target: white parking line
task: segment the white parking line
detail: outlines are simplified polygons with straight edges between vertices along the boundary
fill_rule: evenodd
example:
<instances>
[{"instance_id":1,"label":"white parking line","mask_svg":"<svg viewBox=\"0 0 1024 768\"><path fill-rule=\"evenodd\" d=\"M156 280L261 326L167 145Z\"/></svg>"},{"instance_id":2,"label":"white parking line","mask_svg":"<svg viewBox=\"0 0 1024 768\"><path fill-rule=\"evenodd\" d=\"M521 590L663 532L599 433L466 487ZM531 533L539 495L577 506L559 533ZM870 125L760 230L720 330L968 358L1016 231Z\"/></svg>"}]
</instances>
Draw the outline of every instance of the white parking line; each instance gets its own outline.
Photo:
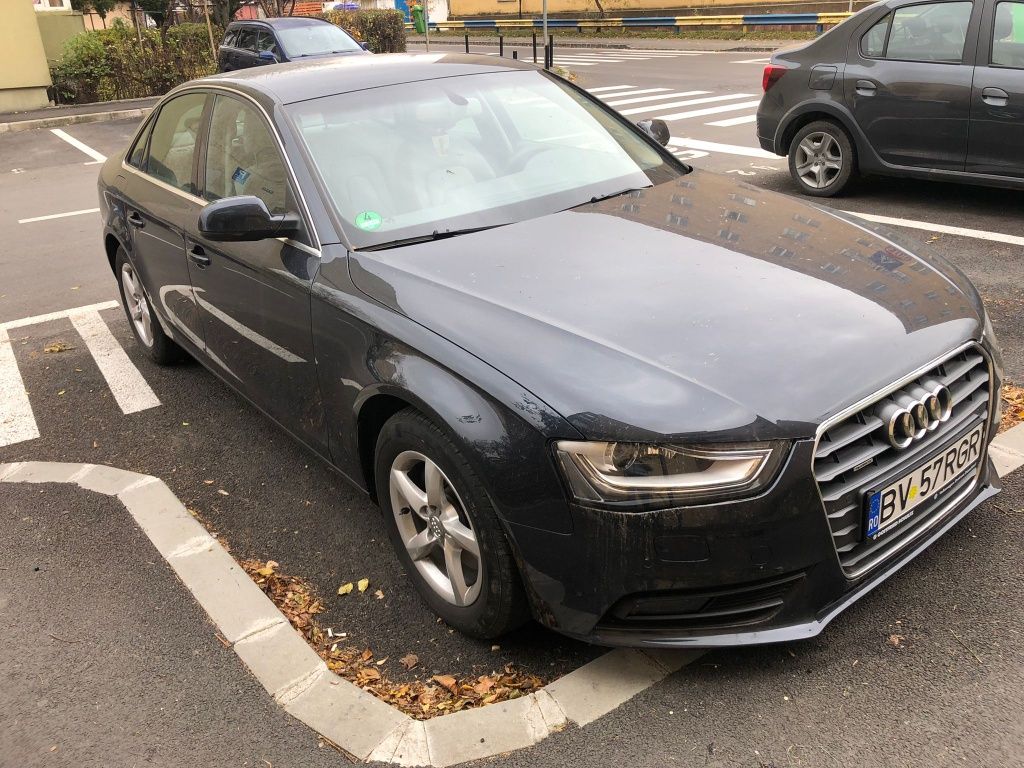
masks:
<instances>
[{"instance_id":1,"label":"white parking line","mask_svg":"<svg viewBox=\"0 0 1024 768\"><path fill-rule=\"evenodd\" d=\"M44 314L0 323L0 329L14 329L47 322L54 320L66 318L73 314L111 309L121 306L115 301L108 301Z\"/></svg>"},{"instance_id":2,"label":"white parking line","mask_svg":"<svg viewBox=\"0 0 1024 768\"><path fill-rule=\"evenodd\" d=\"M7 329L0 327L0 447L38 438L40 434L16 360Z\"/></svg>"},{"instance_id":3,"label":"white parking line","mask_svg":"<svg viewBox=\"0 0 1024 768\"><path fill-rule=\"evenodd\" d=\"M123 413L130 414L161 405L160 401L111 332L97 311L77 313L70 316L72 324L81 336Z\"/></svg>"},{"instance_id":4,"label":"white parking line","mask_svg":"<svg viewBox=\"0 0 1024 768\"><path fill-rule=\"evenodd\" d=\"M630 90L635 88L635 86L629 85L617 85L615 86L606 86L588 89L588 92L593 94L611 91L615 91Z\"/></svg>"},{"instance_id":5,"label":"white parking line","mask_svg":"<svg viewBox=\"0 0 1024 768\"><path fill-rule=\"evenodd\" d=\"M689 111L667 115L659 115L660 119L667 121L687 119L725 112L751 108L752 107L756 108L759 104L759 100L745 102Z\"/></svg>"},{"instance_id":6,"label":"white parking line","mask_svg":"<svg viewBox=\"0 0 1024 768\"><path fill-rule=\"evenodd\" d=\"M663 110L693 105L729 101L745 98L749 98L751 94L740 93L742 94L732 94L720 96L714 96L697 99L690 99L645 107L639 107L621 111L621 114L628 115L651 111L654 109Z\"/></svg>"},{"instance_id":7,"label":"white parking line","mask_svg":"<svg viewBox=\"0 0 1024 768\"><path fill-rule=\"evenodd\" d=\"M729 62L735 64L744 64L767 63L771 60L768 56L763 58L759 58L743 60Z\"/></svg>"},{"instance_id":8,"label":"white parking line","mask_svg":"<svg viewBox=\"0 0 1024 768\"><path fill-rule=\"evenodd\" d=\"M58 128L55 128L50 131L58 137L81 151L90 157L94 163L104 162L107 158L99 152Z\"/></svg>"},{"instance_id":9,"label":"white parking line","mask_svg":"<svg viewBox=\"0 0 1024 768\"><path fill-rule=\"evenodd\" d=\"M752 115L747 115L711 122L705 124L707 125L717 127L729 127L737 125L756 122L756 114Z\"/></svg>"},{"instance_id":10,"label":"white parking line","mask_svg":"<svg viewBox=\"0 0 1024 768\"><path fill-rule=\"evenodd\" d=\"M690 149L711 152L717 152L749 157L779 160L778 156L757 148L735 145L723 144L682 137L672 137L669 143L674 146Z\"/></svg>"},{"instance_id":11,"label":"white parking line","mask_svg":"<svg viewBox=\"0 0 1024 768\"><path fill-rule=\"evenodd\" d=\"M89 214L98 213L100 208L92 208L60 213L28 218L18 220L18 224L25 224L62 218Z\"/></svg>"},{"instance_id":12,"label":"white parking line","mask_svg":"<svg viewBox=\"0 0 1024 768\"><path fill-rule=\"evenodd\" d=\"M656 88L637 89L606 95L608 96L599 96L602 100L606 98L611 99L618 99L626 97L638 96L642 94L663 93L670 92L669 88L660 87Z\"/></svg>"},{"instance_id":13,"label":"white parking line","mask_svg":"<svg viewBox=\"0 0 1024 768\"><path fill-rule=\"evenodd\" d=\"M922 230L966 237L974 238L1020 246L1024 246L1024 236L1020 236L926 222L864 213L853 211L843 211L846 213L876 223Z\"/></svg>"},{"instance_id":14,"label":"white parking line","mask_svg":"<svg viewBox=\"0 0 1024 768\"><path fill-rule=\"evenodd\" d=\"M621 99L614 101L605 102L610 106L616 106L630 104L656 101L675 98L704 95L711 92L698 90L692 91L652 95ZM660 105L651 105L655 107Z\"/></svg>"}]
</instances>

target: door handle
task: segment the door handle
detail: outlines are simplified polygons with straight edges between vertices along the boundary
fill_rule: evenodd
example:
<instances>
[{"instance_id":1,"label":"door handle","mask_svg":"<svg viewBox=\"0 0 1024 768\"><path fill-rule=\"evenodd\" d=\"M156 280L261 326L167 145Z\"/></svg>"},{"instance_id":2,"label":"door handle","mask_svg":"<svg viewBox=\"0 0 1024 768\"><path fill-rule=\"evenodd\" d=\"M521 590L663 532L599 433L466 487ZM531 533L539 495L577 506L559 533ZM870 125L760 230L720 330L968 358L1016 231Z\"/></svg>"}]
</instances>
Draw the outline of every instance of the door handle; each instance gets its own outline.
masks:
<instances>
[{"instance_id":1,"label":"door handle","mask_svg":"<svg viewBox=\"0 0 1024 768\"><path fill-rule=\"evenodd\" d=\"M201 245L193 245L189 250L189 257L199 268L204 269L210 265L212 261L205 253L205 251Z\"/></svg>"},{"instance_id":2,"label":"door handle","mask_svg":"<svg viewBox=\"0 0 1024 768\"><path fill-rule=\"evenodd\" d=\"M982 89L982 100L989 105L1002 107L1007 105L1009 96L1007 92L1002 89L993 87L986 87Z\"/></svg>"},{"instance_id":3,"label":"door handle","mask_svg":"<svg viewBox=\"0 0 1024 768\"><path fill-rule=\"evenodd\" d=\"M144 220L141 216L137 211L133 211L127 215L127 219L128 223L133 226L137 228L142 228L145 224Z\"/></svg>"},{"instance_id":4,"label":"door handle","mask_svg":"<svg viewBox=\"0 0 1024 768\"><path fill-rule=\"evenodd\" d=\"M875 96L877 88L873 82L861 79L856 81L856 93L863 96Z\"/></svg>"}]
</instances>

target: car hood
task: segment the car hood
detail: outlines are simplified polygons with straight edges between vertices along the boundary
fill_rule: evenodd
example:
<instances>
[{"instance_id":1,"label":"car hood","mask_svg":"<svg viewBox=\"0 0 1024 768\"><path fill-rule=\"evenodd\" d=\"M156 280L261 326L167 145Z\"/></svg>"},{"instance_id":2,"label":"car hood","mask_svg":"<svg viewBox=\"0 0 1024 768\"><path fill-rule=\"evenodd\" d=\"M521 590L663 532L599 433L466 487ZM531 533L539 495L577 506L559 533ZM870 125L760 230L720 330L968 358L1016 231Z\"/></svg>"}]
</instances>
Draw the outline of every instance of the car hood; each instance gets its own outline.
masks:
<instances>
[{"instance_id":1,"label":"car hood","mask_svg":"<svg viewBox=\"0 0 1024 768\"><path fill-rule=\"evenodd\" d=\"M809 436L823 419L980 334L980 300L964 276L934 256L912 254L894 240L851 218L712 173L696 171L676 180L619 197L511 225L439 241L374 252L354 252L350 261L353 280L362 291L473 353L548 403L587 437L611 439L758 439Z\"/></svg>"}]
</instances>

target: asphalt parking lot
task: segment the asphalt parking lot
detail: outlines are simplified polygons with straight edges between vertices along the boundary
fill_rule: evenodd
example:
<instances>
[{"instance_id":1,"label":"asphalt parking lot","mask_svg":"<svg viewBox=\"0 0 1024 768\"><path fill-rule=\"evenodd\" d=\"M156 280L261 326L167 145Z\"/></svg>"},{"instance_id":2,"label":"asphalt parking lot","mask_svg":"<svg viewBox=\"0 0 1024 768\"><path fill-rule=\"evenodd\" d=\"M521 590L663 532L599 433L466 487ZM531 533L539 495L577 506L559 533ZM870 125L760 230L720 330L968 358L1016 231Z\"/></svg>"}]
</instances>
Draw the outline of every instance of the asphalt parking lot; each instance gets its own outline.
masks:
<instances>
[{"instance_id":1,"label":"asphalt parking lot","mask_svg":"<svg viewBox=\"0 0 1024 768\"><path fill-rule=\"evenodd\" d=\"M437 623L403 579L376 509L197 364L159 369L137 352L121 309L109 305L118 295L100 243L95 194L97 158L121 150L138 124L133 119L0 136L0 225L7 236L0 263L0 396L13 397L11 370L17 370L34 431L0 432L0 462L53 461L105 464L157 476L240 558L276 559L287 572L307 577L326 601L322 622L354 645L371 648L395 681L438 674L477 675L510 664L546 679L558 678L604 652L530 626L492 646L462 637ZM492 760L502 765L917 766L1024 766L1024 650L1020 622L1024 485L1012 474L1002 495L986 504L928 552L834 622L821 637L798 644L709 653L588 727L567 729L530 749ZM0 765L343 765L346 759L277 707L217 638L214 629L119 505L56 486L0 489L0 611L8 646L0 670ZM894 231L926 243L974 279L990 309L1011 380L1024 383L1024 335L1020 228L1021 192L876 179L825 205L905 222ZM575 54L559 62L578 72L580 84L608 101L627 87L666 98L619 106L643 117L662 114L650 105L730 97L672 111L700 111L757 100L763 55L726 53L654 57ZM794 193L783 159L758 156L748 107L670 120L676 150L691 163L785 193ZM371 586L365 593L336 596L339 584L366 578ZM92 325L71 322L65 311L93 304ZM407 671L395 660L411 652L420 658L419 667Z\"/></svg>"}]
</instances>

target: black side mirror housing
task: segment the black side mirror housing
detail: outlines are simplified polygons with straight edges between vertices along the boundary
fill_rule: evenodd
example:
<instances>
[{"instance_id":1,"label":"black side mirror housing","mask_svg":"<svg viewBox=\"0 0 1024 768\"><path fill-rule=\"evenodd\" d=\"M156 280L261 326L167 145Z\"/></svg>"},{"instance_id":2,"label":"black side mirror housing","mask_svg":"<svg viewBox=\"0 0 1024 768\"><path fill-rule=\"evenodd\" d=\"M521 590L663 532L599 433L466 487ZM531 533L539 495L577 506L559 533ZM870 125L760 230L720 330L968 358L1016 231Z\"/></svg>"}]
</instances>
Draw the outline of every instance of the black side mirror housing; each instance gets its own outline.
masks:
<instances>
[{"instance_id":1,"label":"black side mirror housing","mask_svg":"<svg viewBox=\"0 0 1024 768\"><path fill-rule=\"evenodd\" d=\"M301 221L298 215L289 213L272 216L263 200L254 196L236 196L211 202L202 209L199 216L198 228L201 235L209 240L232 242L253 241L281 237L287 237L297 233L301 226Z\"/></svg>"},{"instance_id":2,"label":"black side mirror housing","mask_svg":"<svg viewBox=\"0 0 1024 768\"><path fill-rule=\"evenodd\" d=\"M667 146L671 136L670 130L664 120L657 119L638 121L637 126L649 136L663 146Z\"/></svg>"},{"instance_id":3,"label":"black side mirror housing","mask_svg":"<svg viewBox=\"0 0 1024 768\"><path fill-rule=\"evenodd\" d=\"M368 42L360 42L359 44L362 49L366 51L370 51L370 46Z\"/></svg>"}]
</instances>

